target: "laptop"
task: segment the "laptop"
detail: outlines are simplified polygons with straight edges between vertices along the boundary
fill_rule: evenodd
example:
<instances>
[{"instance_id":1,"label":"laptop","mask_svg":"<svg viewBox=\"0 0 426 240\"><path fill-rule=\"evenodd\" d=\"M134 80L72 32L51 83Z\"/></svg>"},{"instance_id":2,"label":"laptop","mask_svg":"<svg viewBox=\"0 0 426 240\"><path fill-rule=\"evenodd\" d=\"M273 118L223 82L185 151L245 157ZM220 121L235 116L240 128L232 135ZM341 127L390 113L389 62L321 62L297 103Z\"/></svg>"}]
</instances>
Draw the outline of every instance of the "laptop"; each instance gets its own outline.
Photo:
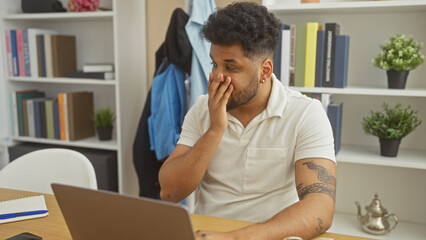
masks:
<instances>
[{"instance_id":1,"label":"laptop","mask_svg":"<svg viewBox=\"0 0 426 240\"><path fill-rule=\"evenodd\" d=\"M59 184L51 184L52 188L69 230L73 239L80 240L107 239L135 239L158 240L194 240L195 237L189 214L184 208L174 204L146 198L125 196L116 193L77 187Z\"/></svg>"}]
</instances>

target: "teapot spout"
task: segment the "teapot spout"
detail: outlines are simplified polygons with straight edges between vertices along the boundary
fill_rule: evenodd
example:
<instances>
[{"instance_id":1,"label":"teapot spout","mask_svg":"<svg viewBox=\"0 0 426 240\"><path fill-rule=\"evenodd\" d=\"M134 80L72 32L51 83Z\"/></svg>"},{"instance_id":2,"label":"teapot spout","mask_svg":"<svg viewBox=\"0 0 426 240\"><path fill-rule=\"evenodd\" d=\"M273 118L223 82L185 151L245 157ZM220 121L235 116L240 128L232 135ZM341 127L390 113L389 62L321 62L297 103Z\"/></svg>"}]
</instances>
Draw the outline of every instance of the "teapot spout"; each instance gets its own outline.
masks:
<instances>
[{"instance_id":1,"label":"teapot spout","mask_svg":"<svg viewBox=\"0 0 426 240\"><path fill-rule=\"evenodd\" d=\"M355 203L357 206L358 212L357 216L359 221L361 221L362 218L361 207L358 201L355 202Z\"/></svg>"}]
</instances>

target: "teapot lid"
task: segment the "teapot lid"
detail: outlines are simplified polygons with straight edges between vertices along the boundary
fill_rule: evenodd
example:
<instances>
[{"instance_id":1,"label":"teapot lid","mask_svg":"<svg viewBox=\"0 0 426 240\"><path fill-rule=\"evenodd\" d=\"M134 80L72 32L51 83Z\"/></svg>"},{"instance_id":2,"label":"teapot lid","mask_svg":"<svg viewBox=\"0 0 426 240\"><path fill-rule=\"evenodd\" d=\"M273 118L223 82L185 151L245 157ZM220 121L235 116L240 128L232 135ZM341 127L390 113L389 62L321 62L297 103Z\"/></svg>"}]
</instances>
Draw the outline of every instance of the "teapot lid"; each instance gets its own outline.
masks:
<instances>
[{"instance_id":1,"label":"teapot lid","mask_svg":"<svg viewBox=\"0 0 426 240\"><path fill-rule=\"evenodd\" d=\"M378 216L382 216L388 213L386 208L384 208L381 204L378 194L376 192L375 196L370 205L365 207L368 213Z\"/></svg>"}]
</instances>

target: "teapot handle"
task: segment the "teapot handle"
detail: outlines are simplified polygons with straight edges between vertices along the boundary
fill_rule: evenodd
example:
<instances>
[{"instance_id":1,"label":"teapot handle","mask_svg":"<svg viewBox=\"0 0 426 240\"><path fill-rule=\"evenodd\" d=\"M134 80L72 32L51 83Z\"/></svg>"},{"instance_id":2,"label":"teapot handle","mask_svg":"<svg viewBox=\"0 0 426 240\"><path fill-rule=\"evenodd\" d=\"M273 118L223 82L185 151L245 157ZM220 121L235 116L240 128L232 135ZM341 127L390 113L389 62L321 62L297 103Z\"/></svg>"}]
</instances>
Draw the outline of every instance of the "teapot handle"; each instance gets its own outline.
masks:
<instances>
[{"instance_id":1,"label":"teapot handle","mask_svg":"<svg viewBox=\"0 0 426 240\"><path fill-rule=\"evenodd\" d=\"M389 215L385 218L393 217L394 221L394 225L387 231L388 233L394 229L397 225L399 221L398 217L394 214L391 214Z\"/></svg>"}]
</instances>

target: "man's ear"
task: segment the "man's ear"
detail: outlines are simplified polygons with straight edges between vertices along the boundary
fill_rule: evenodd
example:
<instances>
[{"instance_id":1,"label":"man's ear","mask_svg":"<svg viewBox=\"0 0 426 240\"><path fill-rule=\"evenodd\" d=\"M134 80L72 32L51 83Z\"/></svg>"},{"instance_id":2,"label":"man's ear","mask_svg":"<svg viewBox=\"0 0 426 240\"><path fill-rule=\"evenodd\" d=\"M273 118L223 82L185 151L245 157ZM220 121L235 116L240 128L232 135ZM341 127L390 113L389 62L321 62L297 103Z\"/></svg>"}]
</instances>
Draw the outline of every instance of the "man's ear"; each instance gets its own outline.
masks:
<instances>
[{"instance_id":1,"label":"man's ear","mask_svg":"<svg viewBox=\"0 0 426 240\"><path fill-rule=\"evenodd\" d=\"M260 72L261 70L261 77L268 80L270 79L273 72L273 63L271 59L268 58L264 60L263 61L260 67L261 67Z\"/></svg>"}]
</instances>

